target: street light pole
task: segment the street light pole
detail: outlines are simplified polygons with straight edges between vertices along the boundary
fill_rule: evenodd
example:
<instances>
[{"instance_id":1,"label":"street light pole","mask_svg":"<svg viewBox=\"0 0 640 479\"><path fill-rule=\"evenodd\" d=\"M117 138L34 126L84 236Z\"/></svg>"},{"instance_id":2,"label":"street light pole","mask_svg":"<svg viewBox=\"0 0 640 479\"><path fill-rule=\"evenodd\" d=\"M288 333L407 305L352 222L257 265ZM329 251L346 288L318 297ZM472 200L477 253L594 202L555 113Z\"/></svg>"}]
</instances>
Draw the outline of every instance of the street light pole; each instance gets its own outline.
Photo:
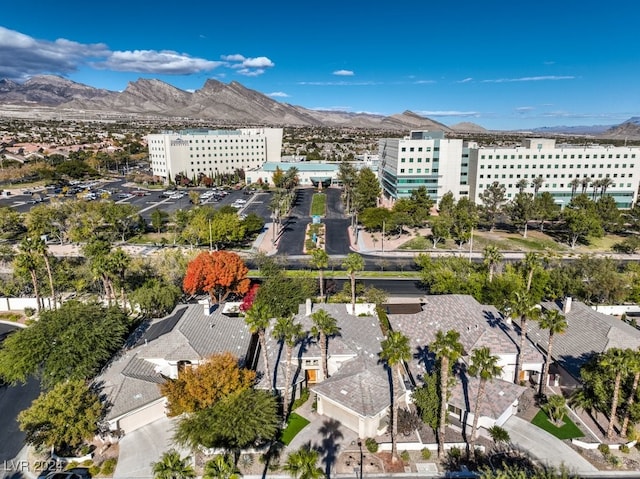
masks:
<instances>
[{"instance_id":1,"label":"street light pole","mask_svg":"<svg viewBox=\"0 0 640 479\"><path fill-rule=\"evenodd\" d=\"M382 253L384 253L384 242L385 228L386 224L384 220L383 219L382 230L381 242L382 248Z\"/></svg>"}]
</instances>

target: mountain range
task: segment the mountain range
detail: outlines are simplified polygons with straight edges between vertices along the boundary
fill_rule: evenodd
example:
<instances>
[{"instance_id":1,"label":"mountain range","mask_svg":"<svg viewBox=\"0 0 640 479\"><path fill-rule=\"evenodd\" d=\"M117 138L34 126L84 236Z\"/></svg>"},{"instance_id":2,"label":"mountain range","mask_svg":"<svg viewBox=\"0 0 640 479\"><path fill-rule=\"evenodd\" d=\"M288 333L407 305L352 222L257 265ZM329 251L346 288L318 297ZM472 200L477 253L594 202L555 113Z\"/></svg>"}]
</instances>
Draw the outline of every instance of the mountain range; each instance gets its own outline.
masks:
<instances>
[{"instance_id":1,"label":"mountain range","mask_svg":"<svg viewBox=\"0 0 640 479\"><path fill-rule=\"evenodd\" d=\"M235 81L226 84L213 79L207 80L202 88L193 92L182 90L160 80L140 79L129 83L124 91L117 92L91 87L55 75L39 75L20 83L9 80L0 80L0 108L36 108L52 110L60 117L83 114L85 118L104 117L111 115L124 115L132 117L164 119L190 119L237 125L345 127L387 130L405 132L412 129L427 129L461 133L484 133L489 132L480 125L468 122L449 126L410 111L388 116L360 113L313 110L276 101ZM618 138L640 139L640 118L632 118L619 125L588 127L544 128L532 130L540 134L576 134Z\"/></svg>"}]
</instances>

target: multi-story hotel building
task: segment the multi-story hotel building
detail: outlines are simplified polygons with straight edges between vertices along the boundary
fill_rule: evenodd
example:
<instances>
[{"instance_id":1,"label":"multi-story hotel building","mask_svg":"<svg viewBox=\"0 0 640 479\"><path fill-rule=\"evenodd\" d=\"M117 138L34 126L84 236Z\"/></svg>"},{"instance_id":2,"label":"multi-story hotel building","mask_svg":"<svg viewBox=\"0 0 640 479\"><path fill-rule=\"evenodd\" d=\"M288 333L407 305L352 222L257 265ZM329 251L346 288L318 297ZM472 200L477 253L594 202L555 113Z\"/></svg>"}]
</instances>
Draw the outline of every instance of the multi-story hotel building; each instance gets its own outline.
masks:
<instances>
[{"instance_id":1,"label":"multi-story hotel building","mask_svg":"<svg viewBox=\"0 0 640 479\"><path fill-rule=\"evenodd\" d=\"M545 138L531 138L523 140L520 146L506 147L479 147L476 143L455 139L444 139L444 132L412 131L410 135L402 139L380 139L379 144L380 166L380 179L385 196L392 201L410 195L412 190L424 185L431 198L437 201L450 190L456 199L466 196L476 203L481 205L480 194L493 183L497 182L505 187L507 199L512 199L519 191L522 180L527 183L526 192L534 192L533 180L541 176L542 185L537 192L550 192L557 203L563 206L569 203L572 196L586 188L587 193L602 192L595 182L608 178L606 194L612 196L619 208L631 208L637 200L640 177L640 147L618 147L607 145L572 145L556 144L556 140Z\"/></svg>"},{"instance_id":2,"label":"multi-story hotel building","mask_svg":"<svg viewBox=\"0 0 640 479\"><path fill-rule=\"evenodd\" d=\"M181 174L191 179L196 178L201 174L211 177L227 173L233 173L239 169L247 171L258 168L268 161L276 162L280 161L283 131L281 128L256 128L252 129L224 130L199 130L168 131L147 136L149 154L153 175L164 178L165 182L174 181L177 174Z\"/></svg>"}]
</instances>

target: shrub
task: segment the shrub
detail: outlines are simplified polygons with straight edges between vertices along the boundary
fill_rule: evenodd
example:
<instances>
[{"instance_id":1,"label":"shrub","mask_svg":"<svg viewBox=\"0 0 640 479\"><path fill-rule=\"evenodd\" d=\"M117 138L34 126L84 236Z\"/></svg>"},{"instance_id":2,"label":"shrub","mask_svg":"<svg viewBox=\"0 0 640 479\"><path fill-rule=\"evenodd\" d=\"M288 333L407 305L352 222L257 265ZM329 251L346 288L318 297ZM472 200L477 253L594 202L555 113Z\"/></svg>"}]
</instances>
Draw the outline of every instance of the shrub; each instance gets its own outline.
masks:
<instances>
[{"instance_id":1,"label":"shrub","mask_svg":"<svg viewBox=\"0 0 640 479\"><path fill-rule=\"evenodd\" d=\"M88 471L91 477L95 477L95 476L99 475L101 470L100 465L94 464L92 464L89 468L88 466Z\"/></svg>"},{"instance_id":2,"label":"shrub","mask_svg":"<svg viewBox=\"0 0 640 479\"><path fill-rule=\"evenodd\" d=\"M610 449L608 445L606 444L600 444L598 447L598 449L602 454L606 456L610 454Z\"/></svg>"},{"instance_id":3,"label":"shrub","mask_svg":"<svg viewBox=\"0 0 640 479\"><path fill-rule=\"evenodd\" d=\"M622 462L620 458L614 455L608 455L606 458L609 463L610 464L615 467L619 467L620 466Z\"/></svg>"},{"instance_id":4,"label":"shrub","mask_svg":"<svg viewBox=\"0 0 640 479\"><path fill-rule=\"evenodd\" d=\"M292 406L292 410L294 410L303 405L309 399L310 395L310 391L306 388L301 391L300 397L295 400Z\"/></svg>"},{"instance_id":5,"label":"shrub","mask_svg":"<svg viewBox=\"0 0 640 479\"><path fill-rule=\"evenodd\" d=\"M410 453L407 451L405 450L401 452L400 456L403 461L408 462L410 459Z\"/></svg>"},{"instance_id":6,"label":"shrub","mask_svg":"<svg viewBox=\"0 0 640 479\"><path fill-rule=\"evenodd\" d=\"M378 445L377 441L373 438L367 438L365 441L365 445L367 449L370 453L376 453L378 450L379 445Z\"/></svg>"},{"instance_id":7,"label":"shrub","mask_svg":"<svg viewBox=\"0 0 640 479\"><path fill-rule=\"evenodd\" d=\"M448 452L449 457L454 460L458 460L462 457L462 452L460 448L456 447L452 447Z\"/></svg>"},{"instance_id":8,"label":"shrub","mask_svg":"<svg viewBox=\"0 0 640 479\"><path fill-rule=\"evenodd\" d=\"M117 464L117 459L115 458L111 458L106 460L102 463L101 472L102 475L109 476L113 475L115 468Z\"/></svg>"},{"instance_id":9,"label":"shrub","mask_svg":"<svg viewBox=\"0 0 640 479\"><path fill-rule=\"evenodd\" d=\"M625 444L622 444L619 449L621 453L628 454L630 451L629 447Z\"/></svg>"},{"instance_id":10,"label":"shrub","mask_svg":"<svg viewBox=\"0 0 640 479\"><path fill-rule=\"evenodd\" d=\"M35 313L36 312L35 308L29 307L25 307L24 310L25 315L28 317L32 317Z\"/></svg>"},{"instance_id":11,"label":"shrub","mask_svg":"<svg viewBox=\"0 0 640 479\"><path fill-rule=\"evenodd\" d=\"M423 460L427 460L430 459L432 454L430 449L426 448L423 448L421 451L421 456Z\"/></svg>"}]
</instances>

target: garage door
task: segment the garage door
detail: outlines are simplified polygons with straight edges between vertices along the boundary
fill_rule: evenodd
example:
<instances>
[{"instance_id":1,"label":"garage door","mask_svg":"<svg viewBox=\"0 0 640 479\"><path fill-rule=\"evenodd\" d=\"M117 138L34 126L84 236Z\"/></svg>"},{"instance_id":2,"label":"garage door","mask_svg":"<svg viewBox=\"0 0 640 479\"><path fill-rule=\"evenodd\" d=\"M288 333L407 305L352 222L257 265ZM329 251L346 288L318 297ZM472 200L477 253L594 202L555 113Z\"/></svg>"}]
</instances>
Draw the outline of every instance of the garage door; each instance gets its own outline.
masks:
<instances>
[{"instance_id":1,"label":"garage door","mask_svg":"<svg viewBox=\"0 0 640 479\"><path fill-rule=\"evenodd\" d=\"M152 404L145 408L137 411L119 420L119 428L125 433L131 432L152 422L165 417L165 411L164 400L159 402Z\"/></svg>"},{"instance_id":2,"label":"garage door","mask_svg":"<svg viewBox=\"0 0 640 479\"><path fill-rule=\"evenodd\" d=\"M328 401L324 400L323 409L322 408L323 414L338 421L348 428L352 430L357 433L359 433L359 417L351 413L346 411L340 407Z\"/></svg>"}]
</instances>

